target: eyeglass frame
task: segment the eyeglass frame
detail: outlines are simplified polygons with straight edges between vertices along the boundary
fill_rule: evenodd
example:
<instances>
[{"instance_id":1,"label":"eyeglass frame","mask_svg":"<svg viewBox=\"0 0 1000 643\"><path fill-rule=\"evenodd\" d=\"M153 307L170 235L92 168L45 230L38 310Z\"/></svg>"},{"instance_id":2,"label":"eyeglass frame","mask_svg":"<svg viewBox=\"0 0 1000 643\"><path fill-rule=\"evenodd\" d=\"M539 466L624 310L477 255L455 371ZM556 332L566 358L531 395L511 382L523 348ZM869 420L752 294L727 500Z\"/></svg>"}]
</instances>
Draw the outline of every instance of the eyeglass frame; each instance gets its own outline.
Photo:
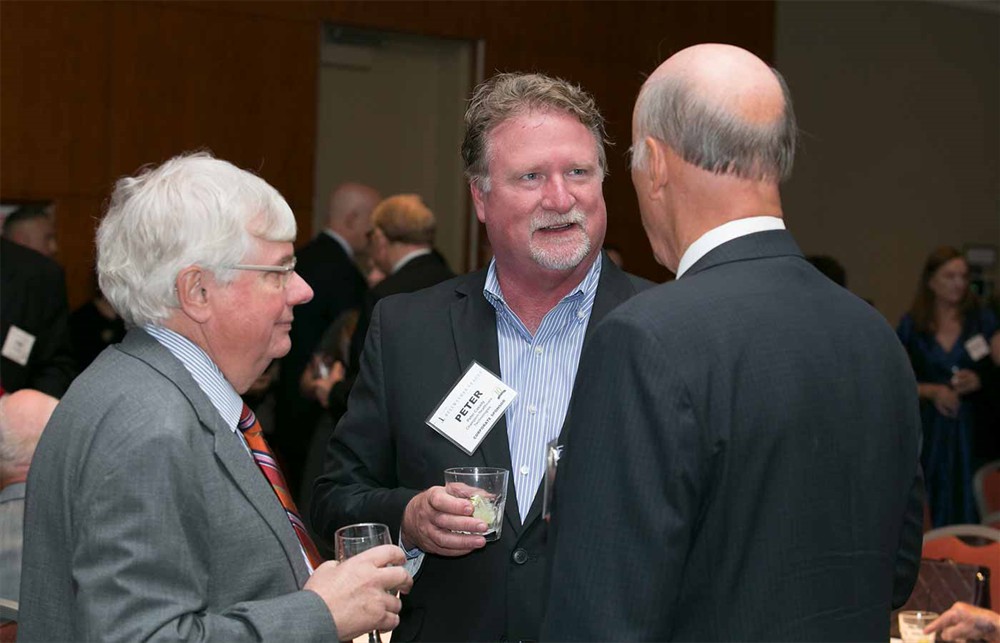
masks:
<instances>
[{"instance_id":1,"label":"eyeglass frame","mask_svg":"<svg viewBox=\"0 0 1000 643\"><path fill-rule=\"evenodd\" d=\"M279 273L282 287L286 286L297 266L297 257L293 257L289 263L282 265L237 264L224 266L222 267L226 269L267 272L270 273Z\"/></svg>"}]
</instances>

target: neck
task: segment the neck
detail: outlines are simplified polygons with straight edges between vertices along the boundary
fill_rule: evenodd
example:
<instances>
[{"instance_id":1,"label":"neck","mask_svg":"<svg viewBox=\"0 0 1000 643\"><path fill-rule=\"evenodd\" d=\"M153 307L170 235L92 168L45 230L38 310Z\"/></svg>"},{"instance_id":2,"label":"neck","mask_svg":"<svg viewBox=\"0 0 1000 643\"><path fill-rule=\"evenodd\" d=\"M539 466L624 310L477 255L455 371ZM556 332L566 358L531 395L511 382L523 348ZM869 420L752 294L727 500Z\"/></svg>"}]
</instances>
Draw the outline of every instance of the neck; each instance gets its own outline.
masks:
<instances>
[{"instance_id":1,"label":"neck","mask_svg":"<svg viewBox=\"0 0 1000 643\"><path fill-rule=\"evenodd\" d=\"M497 277L506 302L533 336L536 333L545 315L557 305L565 296L578 287L595 261L600 259L596 253L587 257L575 268L569 271L535 270L529 275L523 275L511 270L505 270L497 261Z\"/></svg>"},{"instance_id":2,"label":"neck","mask_svg":"<svg viewBox=\"0 0 1000 643\"><path fill-rule=\"evenodd\" d=\"M934 305L934 316L938 323L957 320L960 317L958 305L952 303L939 300L935 300Z\"/></svg>"},{"instance_id":3,"label":"neck","mask_svg":"<svg viewBox=\"0 0 1000 643\"><path fill-rule=\"evenodd\" d=\"M16 467L11 471L6 471L0 472L0 490L14 484L26 482L28 467Z\"/></svg>"},{"instance_id":4,"label":"neck","mask_svg":"<svg viewBox=\"0 0 1000 643\"><path fill-rule=\"evenodd\" d=\"M429 246L418 244L412 244L397 242L393 242L387 249L387 266L381 268L387 275L393 270L398 262L402 260L412 253L423 250L429 250Z\"/></svg>"},{"instance_id":5,"label":"neck","mask_svg":"<svg viewBox=\"0 0 1000 643\"><path fill-rule=\"evenodd\" d=\"M672 211L678 213L674 221L673 239L677 242L677 261L691 245L706 233L730 221L759 216L784 217L777 183L772 182L743 180L736 177L715 175L688 165L684 170L689 176L683 181L679 182L683 187L672 192L671 205Z\"/></svg>"}]
</instances>

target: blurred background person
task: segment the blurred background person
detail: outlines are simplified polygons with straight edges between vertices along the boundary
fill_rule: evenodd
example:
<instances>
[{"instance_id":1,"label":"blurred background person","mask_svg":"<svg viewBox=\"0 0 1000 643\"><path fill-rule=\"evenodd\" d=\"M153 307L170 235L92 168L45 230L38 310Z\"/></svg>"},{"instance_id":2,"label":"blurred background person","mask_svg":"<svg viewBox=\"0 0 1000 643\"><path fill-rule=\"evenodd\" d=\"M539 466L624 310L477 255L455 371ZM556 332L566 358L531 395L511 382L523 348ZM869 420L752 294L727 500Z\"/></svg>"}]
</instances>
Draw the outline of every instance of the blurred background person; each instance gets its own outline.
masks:
<instances>
[{"instance_id":1,"label":"blurred background person","mask_svg":"<svg viewBox=\"0 0 1000 643\"><path fill-rule=\"evenodd\" d=\"M30 389L23 389L0 398L0 598L19 601L20 574L22 553L25 486L29 467L39 439L56 405L58 400L44 393Z\"/></svg>"},{"instance_id":2,"label":"blurred background person","mask_svg":"<svg viewBox=\"0 0 1000 643\"><path fill-rule=\"evenodd\" d=\"M98 288L96 274L92 274L92 284L93 298L75 310L69 317L69 324L72 343L77 363L77 371L82 372L108 346L118 343L124 338L126 329L124 322Z\"/></svg>"},{"instance_id":3,"label":"blurred background person","mask_svg":"<svg viewBox=\"0 0 1000 643\"><path fill-rule=\"evenodd\" d=\"M40 203L22 205L4 219L2 229L3 237L22 246L30 248L50 258L57 254L58 246L56 237L54 217L48 205Z\"/></svg>"},{"instance_id":4,"label":"blurred background person","mask_svg":"<svg viewBox=\"0 0 1000 643\"><path fill-rule=\"evenodd\" d=\"M53 259L3 236L0 240L0 389L9 392L31 387L58 398L65 392L76 373L75 360L72 349L68 324L69 315L65 281L63 270Z\"/></svg>"},{"instance_id":5,"label":"blurred background person","mask_svg":"<svg viewBox=\"0 0 1000 643\"><path fill-rule=\"evenodd\" d=\"M943 246L934 250L926 259L912 306L899 323L897 332L909 355L918 383L923 431L922 461L932 524L936 527L956 523L977 523L978 519L971 483L972 476L979 461L975 453L977 421L985 431L995 430L995 420L982 405L987 395L996 395L996 365L1000 363L1000 336L997 317L991 310L980 306L968 283L968 266L961 252L952 247Z\"/></svg>"},{"instance_id":6,"label":"blurred background person","mask_svg":"<svg viewBox=\"0 0 1000 643\"><path fill-rule=\"evenodd\" d=\"M296 309L291 331L292 348L281 361L277 399L278 428L274 436L275 446L282 456L290 488L298 499L308 447L319 420L324 414L322 407L314 400L300 394L300 381L304 372L309 366L325 331L345 311L360 307L368 287L361 267L364 263L371 229L370 214L382 197L374 188L358 183L343 183L333 189L330 196L326 226L313 240L297 251L297 273L313 288L314 298Z\"/></svg>"}]
</instances>

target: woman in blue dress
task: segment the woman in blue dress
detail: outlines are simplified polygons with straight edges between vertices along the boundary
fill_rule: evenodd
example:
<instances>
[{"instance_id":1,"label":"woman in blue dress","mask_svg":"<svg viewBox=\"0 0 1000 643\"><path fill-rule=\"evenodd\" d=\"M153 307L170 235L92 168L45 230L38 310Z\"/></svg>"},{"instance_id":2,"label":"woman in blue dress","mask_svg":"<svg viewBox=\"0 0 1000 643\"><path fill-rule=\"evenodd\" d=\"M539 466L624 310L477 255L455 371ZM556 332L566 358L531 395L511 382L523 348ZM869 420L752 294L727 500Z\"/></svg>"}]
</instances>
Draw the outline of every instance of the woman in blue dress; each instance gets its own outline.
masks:
<instances>
[{"instance_id":1,"label":"woman in blue dress","mask_svg":"<svg viewBox=\"0 0 1000 643\"><path fill-rule=\"evenodd\" d=\"M924 438L921 457L924 469L931 520L935 527L951 524L978 522L971 482L975 465L973 449L976 419L984 396L996 394L983 386L994 386L996 365L1000 364L1000 334L996 315L989 309L980 307L968 283L968 266L961 252L951 247L940 247L927 258L911 310L901 319L897 332L911 359L918 384Z\"/></svg>"}]
</instances>

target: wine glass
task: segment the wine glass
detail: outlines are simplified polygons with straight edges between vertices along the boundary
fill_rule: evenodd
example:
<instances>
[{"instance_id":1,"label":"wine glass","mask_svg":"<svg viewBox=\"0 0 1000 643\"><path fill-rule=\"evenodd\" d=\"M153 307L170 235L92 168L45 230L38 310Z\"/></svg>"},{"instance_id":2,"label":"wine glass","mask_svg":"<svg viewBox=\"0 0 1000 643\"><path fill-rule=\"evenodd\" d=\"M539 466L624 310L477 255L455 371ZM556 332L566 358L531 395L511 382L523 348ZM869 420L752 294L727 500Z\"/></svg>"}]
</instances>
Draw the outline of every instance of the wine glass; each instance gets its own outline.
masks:
<instances>
[{"instance_id":1,"label":"wine glass","mask_svg":"<svg viewBox=\"0 0 1000 643\"><path fill-rule=\"evenodd\" d=\"M385 524L377 523L359 523L340 528L335 533L335 551L336 559L341 562L365 551L383 545L391 545L392 541L389 529ZM371 631L368 637L368 643L380 643L380 639L377 631Z\"/></svg>"}]
</instances>

